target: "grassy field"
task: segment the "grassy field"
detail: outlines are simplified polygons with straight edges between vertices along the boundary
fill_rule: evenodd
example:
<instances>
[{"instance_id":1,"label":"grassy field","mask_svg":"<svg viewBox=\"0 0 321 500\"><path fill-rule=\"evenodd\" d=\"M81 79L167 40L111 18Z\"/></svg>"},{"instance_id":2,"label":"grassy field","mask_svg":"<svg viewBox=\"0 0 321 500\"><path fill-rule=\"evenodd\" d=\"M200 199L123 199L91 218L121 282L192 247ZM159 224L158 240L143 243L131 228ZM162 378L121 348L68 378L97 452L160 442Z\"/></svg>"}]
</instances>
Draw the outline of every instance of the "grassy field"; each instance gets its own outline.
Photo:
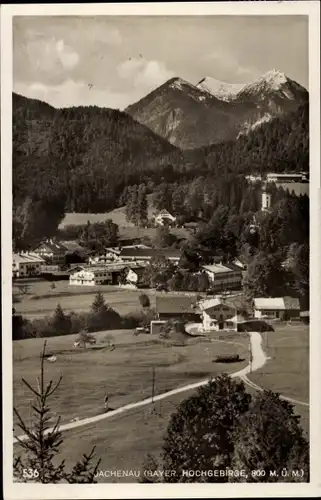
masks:
<instances>
[{"instance_id":1,"label":"grassy field","mask_svg":"<svg viewBox=\"0 0 321 500\"><path fill-rule=\"evenodd\" d=\"M62 221L59 226L59 229L63 229L65 227L69 225L81 225L86 224L88 220L92 223L103 222L110 219L120 227L118 228L134 228L134 224L126 220L126 205L115 209L109 212L103 213L67 213ZM148 217L151 218L153 213L155 210L152 199L153 196L151 195L147 195L148 209Z\"/></svg>"},{"instance_id":2,"label":"grassy field","mask_svg":"<svg viewBox=\"0 0 321 500\"><path fill-rule=\"evenodd\" d=\"M43 281L30 283L30 288L28 294L20 294L16 284L13 288L13 294L19 296L19 302L14 304L17 313L25 316L29 318L46 316L52 314L59 302L65 312L73 311L78 312L89 310L94 299L95 294L99 291L103 293L106 303L115 309L121 315L136 311L140 308L138 296L142 292L138 290L121 289L114 286L105 285L101 286L83 287L71 286L68 281L60 281L56 282L56 288L51 290L49 282ZM150 298L152 305L154 305L155 295L151 293Z\"/></svg>"},{"instance_id":3,"label":"grassy field","mask_svg":"<svg viewBox=\"0 0 321 500\"><path fill-rule=\"evenodd\" d=\"M212 332L212 340L226 340L235 344L220 342L191 344L184 347L168 347L151 343L151 336L146 334L135 337L128 331L112 332L117 348L112 352L105 350L89 351L73 350L71 346L75 336L49 338L49 352L56 353L58 358L56 363L46 365L46 378L57 377L62 373L63 377L62 386L53 404L54 410L62 415L65 422L76 416L88 416L102 412L102 400L107 390L109 394L111 409L151 395L152 366L156 366L156 394L222 372L228 373L236 371L248 362L248 337L238 333ZM132 469L138 472L147 453L153 453L156 457L161 454L163 437L171 415L179 403L195 391L187 391L151 405L133 410L103 421L64 433L65 438L60 458L66 459L67 467L95 445L97 456L101 459L100 470ZM262 344L271 358L261 370L250 375L251 380L262 387L271 389L308 402L308 327L301 326L278 326ZM31 339L14 342L14 401L28 421L30 402L20 380L23 375L32 383L36 381L39 363L38 358L43 339ZM238 353L245 358L243 362L227 365L212 363L214 356L227 353ZM301 416L301 425L308 435L308 408L295 404L295 413ZM99 477L98 482L132 482L133 478L115 478ZM106 332L101 332L96 335L98 340L103 341ZM248 391L253 394L257 393L249 386ZM120 371L119 366L127 367Z\"/></svg>"},{"instance_id":4,"label":"grassy field","mask_svg":"<svg viewBox=\"0 0 321 500\"><path fill-rule=\"evenodd\" d=\"M84 225L89 221L92 223L103 222L110 219L118 225L120 238L129 240L139 238L147 237L154 239L156 235L156 228L138 228L134 226L134 224L126 220L126 207L121 207L106 213L99 213L95 214L91 213L67 213L59 226L59 229L63 229L69 225ZM190 234L185 228L174 228L170 231L179 238L186 239L190 239ZM152 195L148 195L148 217L150 220L155 210L152 201Z\"/></svg>"},{"instance_id":5,"label":"grassy field","mask_svg":"<svg viewBox=\"0 0 321 500\"><path fill-rule=\"evenodd\" d=\"M242 361L223 366L224 371L234 371L241 368L247 363L248 349L248 337L238 337L238 343L212 342L190 338L186 346L173 346L157 341L156 337L146 334L135 336L128 331L102 332L95 335L98 341L95 347L86 349L72 347L76 335L52 338L48 339L48 352L57 356L57 361L53 363L45 362L45 375L47 380L56 379L63 375L63 385L52 400L52 406L57 414L62 416L62 421L67 422L76 417L81 418L101 413L103 409L103 401L107 391L109 395L110 407L115 408L149 397L152 389L152 368L156 369L155 395L217 374L222 371L222 364L212 363L216 355L229 354L239 354ZM26 419L30 418L30 405L32 396L21 381L24 376L31 384L35 384L39 371L39 357L44 339L29 339L13 342L14 404ZM107 347L104 338L112 335L116 348L113 352Z\"/></svg>"},{"instance_id":6,"label":"grassy field","mask_svg":"<svg viewBox=\"0 0 321 500\"><path fill-rule=\"evenodd\" d=\"M271 332L263 333L263 341L264 350L270 358L263 368L251 374L249 377L253 382L263 388L270 389L283 395L306 403L309 402L309 327L301 324L294 324L292 325L283 325L275 326L275 331ZM302 405L295 405L296 412L301 416L302 425L308 434L309 425L309 408Z\"/></svg>"}]
</instances>

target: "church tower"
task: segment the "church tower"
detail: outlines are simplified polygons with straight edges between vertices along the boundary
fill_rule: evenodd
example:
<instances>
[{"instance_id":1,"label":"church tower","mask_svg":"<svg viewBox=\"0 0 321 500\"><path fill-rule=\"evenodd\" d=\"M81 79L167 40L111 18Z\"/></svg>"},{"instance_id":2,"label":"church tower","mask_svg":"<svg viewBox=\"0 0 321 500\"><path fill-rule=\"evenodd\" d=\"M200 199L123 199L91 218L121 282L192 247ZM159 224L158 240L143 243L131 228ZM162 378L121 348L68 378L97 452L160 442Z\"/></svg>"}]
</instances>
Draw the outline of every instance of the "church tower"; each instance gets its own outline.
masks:
<instances>
[{"instance_id":1,"label":"church tower","mask_svg":"<svg viewBox=\"0 0 321 500\"><path fill-rule=\"evenodd\" d=\"M266 188L264 185L262 191L261 206L261 210L264 212L268 211L271 207L271 194L266 192Z\"/></svg>"}]
</instances>

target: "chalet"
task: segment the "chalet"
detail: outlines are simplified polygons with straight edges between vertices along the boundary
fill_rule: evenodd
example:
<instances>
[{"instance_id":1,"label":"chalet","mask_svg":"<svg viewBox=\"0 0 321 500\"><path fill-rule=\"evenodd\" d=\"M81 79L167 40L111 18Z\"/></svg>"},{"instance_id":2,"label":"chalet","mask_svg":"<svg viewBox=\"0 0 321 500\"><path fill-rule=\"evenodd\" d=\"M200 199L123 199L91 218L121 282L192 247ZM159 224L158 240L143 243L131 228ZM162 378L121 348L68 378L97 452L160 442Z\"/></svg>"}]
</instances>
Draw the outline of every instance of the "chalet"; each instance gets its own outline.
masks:
<instances>
[{"instance_id":1,"label":"chalet","mask_svg":"<svg viewBox=\"0 0 321 500\"><path fill-rule=\"evenodd\" d=\"M119 256L121 251L121 249L117 247L115 248L107 248L104 250L100 252L94 254L89 257L89 263L90 265L94 265L101 264L101 265L113 262L121 262L121 260Z\"/></svg>"},{"instance_id":2,"label":"chalet","mask_svg":"<svg viewBox=\"0 0 321 500\"><path fill-rule=\"evenodd\" d=\"M200 302L199 306L202 316L202 325L204 331L217 330L237 330L237 325L240 318L237 314L236 308L219 298L214 298L206 300Z\"/></svg>"},{"instance_id":3,"label":"chalet","mask_svg":"<svg viewBox=\"0 0 321 500\"><path fill-rule=\"evenodd\" d=\"M145 249L141 248L126 248L122 248L120 255L121 262L127 262L148 263L154 258L158 256L163 256L171 262L175 264L178 264L181 257L181 250L168 248L162 249L157 249L149 248Z\"/></svg>"},{"instance_id":4,"label":"chalet","mask_svg":"<svg viewBox=\"0 0 321 500\"><path fill-rule=\"evenodd\" d=\"M85 268L70 274L69 281L69 285L91 286L107 284L112 284L112 272L105 267L101 267L97 266L98 267L87 267Z\"/></svg>"},{"instance_id":5,"label":"chalet","mask_svg":"<svg viewBox=\"0 0 321 500\"><path fill-rule=\"evenodd\" d=\"M201 266L207 274L209 278L211 283L211 287L213 291L218 292L228 290L237 290L241 289L242 283L242 274L241 270L237 270L236 267L233 269L225 265L221 264L214 264L208 265Z\"/></svg>"},{"instance_id":6,"label":"chalet","mask_svg":"<svg viewBox=\"0 0 321 500\"><path fill-rule=\"evenodd\" d=\"M123 282L121 286L135 289L139 287L139 286L142 282L142 280L144 273L145 267L140 267L132 266L131 268L129 267L125 267L123 274Z\"/></svg>"},{"instance_id":7,"label":"chalet","mask_svg":"<svg viewBox=\"0 0 321 500\"><path fill-rule=\"evenodd\" d=\"M40 244L33 252L35 254L42 258L46 263L61 265L65 264L65 256L68 250L65 246L58 242L52 239L48 239Z\"/></svg>"},{"instance_id":8,"label":"chalet","mask_svg":"<svg viewBox=\"0 0 321 500\"><path fill-rule=\"evenodd\" d=\"M142 244L138 244L136 245L132 245L115 247L111 247L107 248L101 252L95 254L89 257L89 264L105 264L115 262L123 262L123 260L120 255L121 255L122 251L133 250L133 251L151 249L147 246Z\"/></svg>"},{"instance_id":9,"label":"chalet","mask_svg":"<svg viewBox=\"0 0 321 500\"><path fill-rule=\"evenodd\" d=\"M156 296L156 305L155 309L156 315L156 320L151 321L151 333L159 333L162 325L168 321L181 319L182 321L200 322L200 313L196 298L193 296Z\"/></svg>"},{"instance_id":10,"label":"chalet","mask_svg":"<svg viewBox=\"0 0 321 500\"><path fill-rule=\"evenodd\" d=\"M160 226L168 225L172 225L176 223L176 217L172 215L165 209L163 209L155 216L154 221L157 225L162 225Z\"/></svg>"},{"instance_id":11,"label":"chalet","mask_svg":"<svg viewBox=\"0 0 321 500\"><path fill-rule=\"evenodd\" d=\"M300 303L298 298L288 297L279 297L275 298L254 298L254 317L260 319L276 319L287 320L300 317Z\"/></svg>"},{"instance_id":12,"label":"chalet","mask_svg":"<svg viewBox=\"0 0 321 500\"><path fill-rule=\"evenodd\" d=\"M21 252L23 253L19 253L13 254L12 267L12 277L15 278L29 277L38 276L41 274L41 266L45 263L44 259L33 253Z\"/></svg>"},{"instance_id":13,"label":"chalet","mask_svg":"<svg viewBox=\"0 0 321 500\"><path fill-rule=\"evenodd\" d=\"M90 286L107 284L114 285L133 285L137 287L143 274L144 268L142 265L138 265L134 263L129 266L127 264L120 262L115 262L102 265L97 265L81 266L75 267L74 272L71 268L68 272L69 274L69 285L86 285Z\"/></svg>"}]
</instances>

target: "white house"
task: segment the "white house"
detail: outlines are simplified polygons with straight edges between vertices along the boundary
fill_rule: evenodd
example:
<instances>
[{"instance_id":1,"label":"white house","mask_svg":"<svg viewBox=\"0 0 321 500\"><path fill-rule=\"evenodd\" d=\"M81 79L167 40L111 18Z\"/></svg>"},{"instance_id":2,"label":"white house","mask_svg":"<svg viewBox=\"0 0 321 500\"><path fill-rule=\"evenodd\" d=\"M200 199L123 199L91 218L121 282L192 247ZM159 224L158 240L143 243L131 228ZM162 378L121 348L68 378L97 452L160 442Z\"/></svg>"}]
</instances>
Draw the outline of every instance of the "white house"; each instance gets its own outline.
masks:
<instances>
[{"instance_id":1,"label":"white house","mask_svg":"<svg viewBox=\"0 0 321 500\"><path fill-rule=\"evenodd\" d=\"M168 224L172 224L176 222L176 217L172 215L165 209L163 209L156 215L154 220L156 224L163 226L164 225L167 223Z\"/></svg>"},{"instance_id":2,"label":"white house","mask_svg":"<svg viewBox=\"0 0 321 500\"><path fill-rule=\"evenodd\" d=\"M45 263L44 259L35 254L22 252L18 254L13 254L12 269L12 277L17 278L37 276L41 274L41 266Z\"/></svg>"},{"instance_id":3,"label":"white house","mask_svg":"<svg viewBox=\"0 0 321 500\"><path fill-rule=\"evenodd\" d=\"M142 244L136 244L138 245L133 245L118 247L111 247L107 248L99 253L90 257L89 258L89 264L93 265L102 264L106 264L116 262L120 263L124 261L122 254L127 251L126 250L134 252L140 250L147 250L152 248Z\"/></svg>"},{"instance_id":4,"label":"white house","mask_svg":"<svg viewBox=\"0 0 321 500\"><path fill-rule=\"evenodd\" d=\"M73 272L75 273L70 274L69 280L69 284L73 285L92 286L104 284L112 284L112 275L111 271L107 268L103 267L88 267L79 271Z\"/></svg>"},{"instance_id":5,"label":"white house","mask_svg":"<svg viewBox=\"0 0 321 500\"><path fill-rule=\"evenodd\" d=\"M140 282L144 272L145 267L133 267L131 268L127 267L124 269L125 273L125 277L124 281L121 285L122 287L136 289L138 286Z\"/></svg>"},{"instance_id":6,"label":"white house","mask_svg":"<svg viewBox=\"0 0 321 500\"><path fill-rule=\"evenodd\" d=\"M121 260L119 256L121 251L120 248L116 247L117 248L107 248L97 254L90 256L88 260L89 264L92 265L103 264L115 262L121 262Z\"/></svg>"},{"instance_id":7,"label":"white house","mask_svg":"<svg viewBox=\"0 0 321 500\"><path fill-rule=\"evenodd\" d=\"M238 320L236 308L231 305L227 304L219 298L212 298L214 299L209 299L199 302L199 308L201 312L202 316L203 331L218 330L223 330L223 329L236 331L237 329Z\"/></svg>"},{"instance_id":8,"label":"white house","mask_svg":"<svg viewBox=\"0 0 321 500\"><path fill-rule=\"evenodd\" d=\"M262 319L278 319L287 320L293 318L300 318L300 303L298 298L288 297L279 297L275 298L254 298L254 314L255 318Z\"/></svg>"},{"instance_id":9,"label":"white house","mask_svg":"<svg viewBox=\"0 0 321 500\"><path fill-rule=\"evenodd\" d=\"M228 290L237 290L241 288L242 282L242 274L241 270L235 270L221 264L214 264L202 266L209 278L213 290L218 292Z\"/></svg>"}]
</instances>

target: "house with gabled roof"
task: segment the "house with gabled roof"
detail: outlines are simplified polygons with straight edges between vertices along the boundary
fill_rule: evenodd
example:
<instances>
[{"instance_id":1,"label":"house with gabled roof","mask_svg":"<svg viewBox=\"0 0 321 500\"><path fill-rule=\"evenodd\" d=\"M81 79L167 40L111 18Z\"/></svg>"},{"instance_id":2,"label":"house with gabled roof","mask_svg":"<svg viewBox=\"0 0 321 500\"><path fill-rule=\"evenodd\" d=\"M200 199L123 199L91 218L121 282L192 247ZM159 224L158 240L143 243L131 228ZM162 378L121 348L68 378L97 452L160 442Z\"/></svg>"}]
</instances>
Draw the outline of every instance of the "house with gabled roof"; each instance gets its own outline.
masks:
<instances>
[{"instance_id":1,"label":"house with gabled roof","mask_svg":"<svg viewBox=\"0 0 321 500\"><path fill-rule=\"evenodd\" d=\"M199 308L201 312L202 316L202 325L204 331L219 330L237 330L238 321L241 317L238 317L236 308L230 303L225 302L224 300L218 297L213 298L204 300L199 302Z\"/></svg>"},{"instance_id":2,"label":"house with gabled roof","mask_svg":"<svg viewBox=\"0 0 321 500\"><path fill-rule=\"evenodd\" d=\"M254 317L261 319L276 319L287 320L300 317L300 302L298 298L291 297L287 296L288 297L278 297L258 298L254 298Z\"/></svg>"},{"instance_id":3,"label":"house with gabled roof","mask_svg":"<svg viewBox=\"0 0 321 500\"><path fill-rule=\"evenodd\" d=\"M240 290L242 285L242 271L238 268L233 266L225 265L220 263L216 264L208 265L201 266L207 274L211 283L211 289L216 292L220 292L230 290Z\"/></svg>"},{"instance_id":4,"label":"house with gabled roof","mask_svg":"<svg viewBox=\"0 0 321 500\"><path fill-rule=\"evenodd\" d=\"M151 321L151 333L160 333L162 325L171 320L179 320L195 322L200 322L201 315L195 295L165 295L163 296L156 296L156 304L155 306L156 320Z\"/></svg>"},{"instance_id":5,"label":"house with gabled roof","mask_svg":"<svg viewBox=\"0 0 321 500\"><path fill-rule=\"evenodd\" d=\"M13 254L12 265L12 278L19 278L35 276L39 276L41 273L42 266L46 261L34 253L22 252Z\"/></svg>"},{"instance_id":6,"label":"house with gabled roof","mask_svg":"<svg viewBox=\"0 0 321 500\"><path fill-rule=\"evenodd\" d=\"M154 220L157 225L161 225L162 226L167 225L165 224L171 225L176 223L176 217L171 214L165 209L163 209L155 216Z\"/></svg>"},{"instance_id":7,"label":"house with gabled roof","mask_svg":"<svg viewBox=\"0 0 321 500\"><path fill-rule=\"evenodd\" d=\"M65 263L65 256L68 251L66 247L59 242L53 239L48 239L42 243L32 252L42 258L47 263L61 265Z\"/></svg>"}]
</instances>

